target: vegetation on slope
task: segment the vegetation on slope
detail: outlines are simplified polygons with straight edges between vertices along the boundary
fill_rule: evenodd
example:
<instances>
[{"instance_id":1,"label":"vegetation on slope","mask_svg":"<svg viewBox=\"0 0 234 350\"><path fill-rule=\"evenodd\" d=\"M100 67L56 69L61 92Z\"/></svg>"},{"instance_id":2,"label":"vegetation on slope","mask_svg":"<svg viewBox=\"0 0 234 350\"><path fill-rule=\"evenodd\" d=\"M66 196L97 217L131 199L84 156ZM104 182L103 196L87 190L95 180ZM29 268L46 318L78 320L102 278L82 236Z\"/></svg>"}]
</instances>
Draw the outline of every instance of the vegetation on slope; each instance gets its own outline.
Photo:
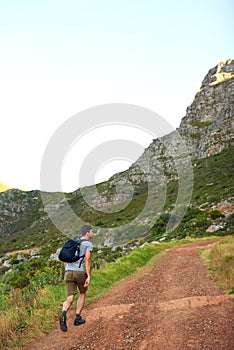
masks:
<instances>
[{"instance_id":1,"label":"vegetation on slope","mask_svg":"<svg viewBox=\"0 0 234 350\"><path fill-rule=\"evenodd\" d=\"M207 235L205 232L211 222L217 221L217 223L224 221L225 224L221 233L228 234L233 230L233 216L226 219L221 215L214 220L213 216L218 214L211 213L212 207L223 201L228 201L234 197L233 175L234 161L233 159L234 147L230 147L219 154L211 156L208 158L194 161L194 175L193 192L190 208L179 226L175 232L173 231L169 239L176 237L181 238L187 235L192 235L196 236ZM39 194L33 191L27 194L30 195L30 211L24 218L14 224L19 227L17 231L13 230L7 233L0 234L0 256L9 251L38 247L42 248L41 252L42 256L47 256L55 251L64 242L64 237L59 231L51 222L42 210L42 204L35 205L33 198ZM125 224L132 221L144 207L147 196L147 186L143 183L136 189L137 195L133 197L131 203L124 209L119 212L113 213L105 213L100 211L96 211L86 204L79 190L66 195L73 210L85 221L97 227L121 227ZM167 197L163 212L161 216L152 228L150 233L153 234L154 239L159 239L164 236L166 224L168 220L170 212L175 204L178 190L178 181L174 180L167 183ZM110 196L114 190L113 186L110 186L109 181L98 185L98 191Z\"/></svg>"},{"instance_id":2,"label":"vegetation on slope","mask_svg":"<svg viewBox=\"0 0 234 350\"><path fill-rule=\"evenodd\" d=\"M93 281L89 296L89 300L102 295L104 291L126 275L126 270L132 273L140 266L145 264L152 256L171 244L179 244L177 240L172 243L163 243L152 245L147 245L142 249L136 247L145 243L187 238L208 237L214 233L206 231L211 224L218 226L215 236L233 234L234 218L233 212L228 215L222 213L217 205L221 202L231 202L234 195L232 178L233 170L233 146L219 154L194 162L194 180L191 204L180 224L174 231L166 234L166 226L177 197L178 185L177 181L170 181L167 185L167 198L163 212L146 236L129 242L119 247L104 247L100 250L95 248L93 254ZM61 284L63 269L62 264L58 261L52 261L47 258L58 249L66 239L40 211L40 207L33 205L30 216L21 221L21 230L1 237L1 253L19 249L27 249L39 247L39 257L33 257L28 253L24 253L25 261L19 261L17 251L8 258L2 258L2 262L10 259L11 267L2 267L0 281L1 326L0 331L1 345L4 350L10 343L16 347L21 334L25 336L25 330L35 332L35 328L48 330L52 326L52 322L45 325L46 316L50 315L49 320L53 319L53 315L58 312L58 306L64 297L63 288ZM102 213L85 206L81 194L77 191L66 196L75 210L87 221L96 226L122 225L132 220L145 204L147 190L143 184L137 188L137 194L126 208L118 213ZM210 267L215 279L226 289L233 291L233 243L222 241L222 244L216 244L209 253ZM99 185L99 191L108 191L108 182ZM30 193L32 204L36 193Z\"/></svg>"},{"instance_id":3,"label":"vegetation on slope","mask_svg":"<svg viewBox=\"0 0 234 350\"><path fill-rule=\"evenodd\" d=\"M216 243L210 248L202 251L201 255L204 262L209 268L210 273L212 278L216 283L218 287L224 290L230 294L234 294L234 237L228 237Z\"/></svg>"}]
</instances>

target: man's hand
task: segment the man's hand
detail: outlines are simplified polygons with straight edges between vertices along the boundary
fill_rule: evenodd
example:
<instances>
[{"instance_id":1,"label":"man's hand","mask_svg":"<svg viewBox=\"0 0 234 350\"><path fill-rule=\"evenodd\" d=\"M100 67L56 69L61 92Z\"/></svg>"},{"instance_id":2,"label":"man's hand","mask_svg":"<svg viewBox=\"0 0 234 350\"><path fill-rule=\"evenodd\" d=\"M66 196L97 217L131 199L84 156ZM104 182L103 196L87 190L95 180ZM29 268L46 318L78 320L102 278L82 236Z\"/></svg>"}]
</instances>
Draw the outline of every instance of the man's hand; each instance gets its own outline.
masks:
<instances>
[{"instance_id":1,"label":"man's hand","mask_svg":"<svg viewBox=\"0 0 234 350\"><path fill-rule=\"evenodd\" d=\"M88 276L85 281L84 287L88 287L90 283L90 277Z\"/></svg>"}]
</instances>

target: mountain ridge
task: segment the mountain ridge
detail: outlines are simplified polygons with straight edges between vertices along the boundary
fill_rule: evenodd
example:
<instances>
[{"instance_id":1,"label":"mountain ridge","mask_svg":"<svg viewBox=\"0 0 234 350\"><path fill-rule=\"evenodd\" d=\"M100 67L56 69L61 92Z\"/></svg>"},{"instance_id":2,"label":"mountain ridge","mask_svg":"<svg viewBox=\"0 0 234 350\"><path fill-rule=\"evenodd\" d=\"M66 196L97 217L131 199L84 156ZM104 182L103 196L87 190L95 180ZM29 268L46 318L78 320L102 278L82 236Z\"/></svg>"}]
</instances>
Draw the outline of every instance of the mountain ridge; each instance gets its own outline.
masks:
<instances>
[{"instance_id":1,"label":"mountain ridge","mask_svg":"<svg viewBox=\"0 0 234 350\"><path fill-rule=\"evenodd\" d=\"M234 144L234 124L233 120L234 112L234 59L229 59L220 63L214 68L210 69L203 81L200 89L195 96L194 100L191 105L187 107L186 114L182 119L179 127L174 131L160 138L155 139L149 146L135 164L130 167L135 171L136 165L140 165L145 162L145 158L148 158L150 152L152 157L158 154L158 158L167 156L171 153L176 156L177 154L178 141L177 132L182 137L186 144L186 148L193 159L208 157L212 154L216 154L220 152L224 149ZM222 70L228 70L228 78L222 80L217 78L217 71ZM169 161L168 168L172 170L172 165ZM112 178L116 180L115 174ZM167 145L166 150L164 145Z\"/></svg>"},{"instance_id":2,"label":"mountain ridge","mask_svg":"<svg viewBox=\"0 0 234 350\"><path fill-rule=\"evenodd\" d=\"M211 68L203 80L200 89L196 94L193 103L186 109L186 115L182 118L179 128L169 134L154 140L141 156L128 170L116 174L104 183L97 185L99 194L93 195L92 189L97 186L90 186L87 190L87 194L93 207L89 207L82 198L80 189L64 195L64 200L58 195L58 201L55 193L46 194L54 203L48 207L49 212L44 211L40 191L36 190L25 192L15 189L0 193L0 240L10 240L29 235L36 226L42 239L41 243L45 244L49 236L63 237L57 229L52 227L47 214L52 215L59 214L64 220L63 209L65 199L67 199L73 210L87 221L95 218L92 224L103 229L103 215L97 214L105 207L106 215L110 215L120 226L114 234L114 229L108 227L100 237L105 242L107 231L110 236L123 236L123 219L126 225L128 213L123 216L108 212L108 208L118 207L127 199L132 196L133 200L132 209L130 203L128 210L141 212L146 202L145 198L140 207L136 210L138 199L144 197L147 192L149 184L154 184L155 180L161 186L161 190L165 192L167 185L174 181L178 192L178 180L183 174L183 170L191 161L196 167L196 160L208 158L234 146L234 124L233 120L234 112L234 59L229 59ZM134 229L139 237L146 233L144 225L152 214L157 219L161 212L155 213L155 208L149 208L148 212L133 222L133 228L130 227L130 231ZM130 184L134 191L120 194L116 193L116 186ZM178 139L180 135L186 146L186 152L182 153L178 145ZM151 164L148 172L145 168L146 163ZM159 193L153 192L153 196L157 197ZM99 206L101 197L103 206ZM182 170L178 176L178 169Z\"/></svg>"}]
</instances>

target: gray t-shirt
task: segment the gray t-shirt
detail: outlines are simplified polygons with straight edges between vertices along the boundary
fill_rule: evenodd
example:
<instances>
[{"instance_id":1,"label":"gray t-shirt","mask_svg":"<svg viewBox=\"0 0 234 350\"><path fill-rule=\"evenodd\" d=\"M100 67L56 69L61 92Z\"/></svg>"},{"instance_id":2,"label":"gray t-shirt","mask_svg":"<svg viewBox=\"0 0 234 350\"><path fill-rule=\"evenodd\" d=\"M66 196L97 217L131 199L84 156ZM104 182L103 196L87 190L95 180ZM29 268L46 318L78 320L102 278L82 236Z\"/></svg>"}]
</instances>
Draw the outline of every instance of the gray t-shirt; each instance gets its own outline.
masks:
<instances>
[{"instance_id":1,"label":"gray t-shirt","mask_svg":"<svg viewBox=\"0 0 234 350\"><path fill-rule=\"evenodd\" d=\"M66 263L66 266L65 271L85 271L84 262L83 264L84 258L82 258L77 261L72 263ZM85 255L86 250L92 251L93 250L93 246L91 242L87 240L84 240L80 245L80 256ZM82 262L80 266L80 264L81 260ZM82 238L81 239L82 241Z\"/></svg>"}]
</instances>

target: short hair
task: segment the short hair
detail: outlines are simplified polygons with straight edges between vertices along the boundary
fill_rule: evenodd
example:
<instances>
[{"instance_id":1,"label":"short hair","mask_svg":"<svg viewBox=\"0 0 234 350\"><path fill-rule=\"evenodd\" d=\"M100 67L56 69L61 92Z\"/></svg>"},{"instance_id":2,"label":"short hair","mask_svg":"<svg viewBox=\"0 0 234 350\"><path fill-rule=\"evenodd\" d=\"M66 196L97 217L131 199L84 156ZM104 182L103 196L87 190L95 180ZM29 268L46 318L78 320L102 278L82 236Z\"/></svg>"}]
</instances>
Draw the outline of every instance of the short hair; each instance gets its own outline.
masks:
<instances>
[{"instance_id":1,"label":"short hair","mask_svg":"<svg viewBox=\"0 0 234 350\"><path fill-rule=\"evenodd\" d=\"M92 226L87 224L83 225L80 229L81 235L83 236L92 229Z\"/></svg>"}]
</instances>

